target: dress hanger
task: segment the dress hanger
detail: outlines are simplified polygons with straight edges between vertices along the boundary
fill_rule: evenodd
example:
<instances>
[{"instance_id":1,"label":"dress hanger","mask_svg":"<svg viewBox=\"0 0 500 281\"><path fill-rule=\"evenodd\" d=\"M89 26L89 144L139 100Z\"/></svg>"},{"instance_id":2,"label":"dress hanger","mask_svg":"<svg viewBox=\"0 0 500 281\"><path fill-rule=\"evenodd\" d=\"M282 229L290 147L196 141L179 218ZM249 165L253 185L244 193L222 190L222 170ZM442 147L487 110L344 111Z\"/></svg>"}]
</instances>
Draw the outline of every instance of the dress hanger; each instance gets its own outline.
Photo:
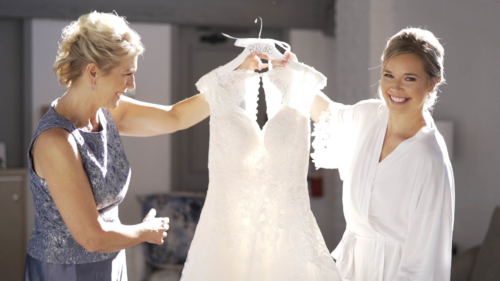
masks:
<instances>
[{"instance_id":1,"label":"dress hanger","mask_svg":"<svg viewBox=\"0 0 500 281\"><path fill-rule=\"evenodd\" d=\"M255 52L267 55L273 59L279 60L284 58L284 55L276 48L275 44L278 45L287 51L290 51L291 49L290 45L285 42L280 41L272 39L260 39L262 30L263 22L261 17L259 17L261 24L259 35L259 38L236 38L223 33L222 34L227 37L236 40L234 45L240 47L244 47L245 49L240 55L225 65L218 68L216 72L219 76L230 72L237 68L247 58L250 53ZM301 71L304 69L304 65L300 63L293 61L288 61L288 67L294 70ZM269 63L269 67L271 70L271 63ZM257 18L254 22L257 23Z\"/></svg>"}]
</instances>

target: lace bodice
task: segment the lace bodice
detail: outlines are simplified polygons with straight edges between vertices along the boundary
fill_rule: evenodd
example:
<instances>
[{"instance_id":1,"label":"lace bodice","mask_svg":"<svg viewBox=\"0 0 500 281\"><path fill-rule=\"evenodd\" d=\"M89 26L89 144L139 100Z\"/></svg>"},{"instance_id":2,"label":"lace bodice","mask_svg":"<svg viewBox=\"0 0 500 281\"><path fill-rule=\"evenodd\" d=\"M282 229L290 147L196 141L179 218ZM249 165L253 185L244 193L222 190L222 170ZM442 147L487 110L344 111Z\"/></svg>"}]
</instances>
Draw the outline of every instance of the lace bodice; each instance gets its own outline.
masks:
<instances>
[{"instance_id":1,"label":"lace bodice","mask_svg":"<svg viewBox=\"0 0 500 281\"><path fill-rule=\"evenodd\" d=\"M336 269L310 208L307 186L310 128L309 109L317 91L325 86L327 78L312 68L299 72L283 68L277 68L265 74L261 74L241 70L232 72L219 77L214 70L203 77L196 84L200 92L204 93L210 106L211 115L210 124L209 169L210 182L207 197L183 273L182 280L337 280ZM268 121L261 130L257 123L256 118L259 77L261 77L266 96Z\"/></svg>"}]
</instances>

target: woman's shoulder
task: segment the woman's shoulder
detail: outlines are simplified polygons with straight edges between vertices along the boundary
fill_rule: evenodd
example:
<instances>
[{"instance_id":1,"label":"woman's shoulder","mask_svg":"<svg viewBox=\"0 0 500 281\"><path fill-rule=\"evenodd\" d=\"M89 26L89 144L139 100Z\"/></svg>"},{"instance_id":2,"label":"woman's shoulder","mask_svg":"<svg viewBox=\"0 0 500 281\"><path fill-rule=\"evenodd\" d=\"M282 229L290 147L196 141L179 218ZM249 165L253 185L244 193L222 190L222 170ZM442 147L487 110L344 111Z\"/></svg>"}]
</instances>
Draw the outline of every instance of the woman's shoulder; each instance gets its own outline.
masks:
<instances>
[{"instance_id":1,"label":"woman's shoulder","mask_svg":"<svg viewBox=\"0 0 500 281\"><path fill-rule=\"evenodd\" d=\"M30 151L33 161L38 161L37 165L49 162L52 162L47 166L52 166L61 159L67 159L71 161L75 159L79 159L78 147L75 139L71 135L71 133L60 127L53 127L40 133L33 143ZM44 178L44 175L40 173L42 172L38 166L36 172L39 177Z\"/></svg>"},{"instance_id":2,"label":"woman's shoulder","mask_svg":"<svg viewBox=\"0 0 500 281\"><path fill-rule=\"evenodd\" d=\"M379 99L366 99L368 100L363 100L353 105L353 108L355 119L360 120L370 120L372 121L379 120L382 115L385 111L386 107L385 102Z\"/></svg>"},{"instance_id":3,"label":"woman's shoulder","mask_svg":"<svg viewBox=\"0 0 500 281\"><path fill-rule=\"evenodd\" d=\"M45 130L39 134L37 138L37 142L39 142L39 140L48 140L49 142L53 142L57 144L60 144L61 142L66 143L70 137L71 133L65 129L61 127L52 127Z\"/></svg>"},{"instance_id":4,"label":"woman's shoulder","mask_svg":"<svg viewBox=\"0 0 500 281\"><path fill-rule=\"evenodd\" d=\"M54 109L54 108L58 101L58 100L53 101L51 105L45 114L39 122L36 128L34 133L33 138L37 138L39 135L47 130L54 128L61 128L69 132L76 128L73 123L64 117L58 114Z\"/></svg>"},{"instance_id":5,"label":"woman's shoulder","mask_svg":"<svg viewBox=\"0 0 500 281\"><path fill-rule=\"evenodd\" d=\"M447 150L444 141L437 130L433 129L429 129L412 148L412 156L410 160L413 166L412 170L418 172L414 192L418 202L425 202L423 206L428 206L420 211L423 213L427 213L431 211L441 209L444 203L449 207L453 204L454 188L454 176L452 166L448 156Z\"/></svg>"},{"instance_id":6,"label":"woman's shoulder","mask_svg":"<svg viewBox=\"0 0 500 281\"><path fill-rule=\"evenodd\" d=\"M59 114L54 110L54 106L57 104L57 100L55 100L44 116L43 116L38 125L33 136L29 151L32 153L40 153L49 155L55 151L61 151L65 153L77 151L77 141L72 133L76 128L73 123Z\"/></svg>"},{"instance_id":7,"label":"woman's shoulder","mask_svg":"<svg viewBox=\"0 0 500 281\"><path fill-rule=\"evenodd\" d=\"M412 150L415 158L421 160L416 162L423 163L424 166L432 167L435 169L439 167L446 169L447 166L451 165L450 162L447 148L444 139L441 135L436 129L424 127L420 133L422 135L419 140L415 144Z\"/></svg>"},{"instance_id":8,"label":"woman's shoulder","mask_svg":"<svg viewBox=\"0 0 500 281\"><path fill-rule=\"evenodd\" d=\"M33 151L39 151L44 154L49 155L57 151L61 152L64 154L69 153L71 154L78 153L78 148L77 143L74 137L72 137L71 133L64 129L60 127L53 127L40 133L36 139L33 145Z\"/></svg>"},{"instance_id":9,"label":"woman's shoulder","mask_svg":"<svg viewBox=\"0 0 500 281\"><path fill-rule=\"evenodd\" d=\"M386 103L382 100L378 99L368 99L360 101L359 102L354 105L354 106L366 109L372 109L377 108L385 104Z\"/></svg>"}]
</instances>

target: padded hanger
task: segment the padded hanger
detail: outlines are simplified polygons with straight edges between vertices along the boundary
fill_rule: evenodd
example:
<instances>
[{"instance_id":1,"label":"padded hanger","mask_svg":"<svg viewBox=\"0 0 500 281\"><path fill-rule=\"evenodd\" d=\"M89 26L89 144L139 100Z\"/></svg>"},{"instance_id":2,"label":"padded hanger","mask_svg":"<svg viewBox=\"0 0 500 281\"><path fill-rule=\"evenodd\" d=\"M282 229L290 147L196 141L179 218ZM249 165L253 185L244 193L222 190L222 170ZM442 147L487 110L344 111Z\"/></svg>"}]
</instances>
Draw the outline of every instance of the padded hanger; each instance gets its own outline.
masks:
<instances>
[{"instance_id":1,"label":"padded hanger","mask_svg":"<svg viewBox=\"0 0 500 281\"><path fill-rule=\"evenodd\" d=\"M284 55L276 48L275 44L281 47L287 51L290 51L291 49L290 45L284 42L272 39L262 39L260 38L262 30L262 18L259 17L261 21L261 26L259 34L259 38L236 38L223 33L222 34L227 37L236 40L234 45L240 47L244 47L245 49L240 55L225 65L218 68L216 72L219 76L230 72L234 70L243 63L250 53L254 52L267 55L273 59L279 60L284 59ZM300 63L293 61L288 61L288 67L294 70L300 71L304 69L304 65ZM271 70L271 63L269 63L269 67ZM257 22L257 19L254 21Z\"/></svg>"}]
</instances>

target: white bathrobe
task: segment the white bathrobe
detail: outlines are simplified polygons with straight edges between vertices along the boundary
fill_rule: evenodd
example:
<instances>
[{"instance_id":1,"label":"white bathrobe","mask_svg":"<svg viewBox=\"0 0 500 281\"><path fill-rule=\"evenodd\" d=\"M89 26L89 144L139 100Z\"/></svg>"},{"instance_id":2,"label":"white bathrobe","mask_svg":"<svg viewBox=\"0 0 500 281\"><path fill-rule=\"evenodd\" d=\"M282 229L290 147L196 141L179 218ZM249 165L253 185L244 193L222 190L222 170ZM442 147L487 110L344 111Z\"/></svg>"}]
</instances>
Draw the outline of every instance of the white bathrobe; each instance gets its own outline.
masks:
<instances>
[{"instance_id":1,"label":"white bathrobe","mask_svg":"<svg viewBox=\"0 0 500 281\"><path fill-rule=\"evenodd\" d=\"M332 253L343 280L360 281L408 281L412 280L427 281L446 281L450 279L452 234L454 214L454 178L444 139L437 130L430 114L425 114L427 126L423 128L414 136L404 141L389 155L379 163L382 148L388 122L389 112L384 102L380 100L367 100L351 106L336 103L332 103L320 117L321 121L315 125L313 146L315 150L312 156L317 168L338 168L343 182L343 208L347 226L341 242Z\"/></svg>"}]
</instances>

